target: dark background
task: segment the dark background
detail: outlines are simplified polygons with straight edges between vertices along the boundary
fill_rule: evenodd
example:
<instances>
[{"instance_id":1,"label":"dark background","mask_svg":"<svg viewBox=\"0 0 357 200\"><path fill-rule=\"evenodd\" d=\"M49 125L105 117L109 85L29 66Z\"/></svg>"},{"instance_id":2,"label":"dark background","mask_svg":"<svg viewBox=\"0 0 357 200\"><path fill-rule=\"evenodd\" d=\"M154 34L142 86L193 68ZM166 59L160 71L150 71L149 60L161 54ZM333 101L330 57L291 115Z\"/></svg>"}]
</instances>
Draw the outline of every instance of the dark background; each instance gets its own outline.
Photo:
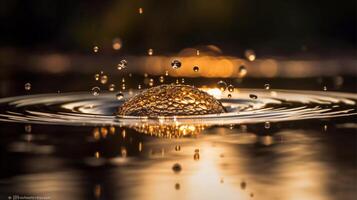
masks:
<instances>
[{"instance_id":1,"label":"dark background","mask_svg":"<svg viewBox=\"0 0 357 200\"><path fill-rule=\"evenodd\" d=\"M302 51L306 51L310 54L323 56L340 55L356 55L356 1L352 0L334 1L296 1L276 0L272 1L256 0L135 0L101 1L97 0L79 1L60 0L54 1L30 1L10 0L0 2L0 19L1 23L0 42L0 48L19 48L31 51L80 52L90 51L93 45L110 47L113 38L118 37L122 39L124 47L121 52L138 55L145 54L147 48L152 48L161 53L174 53L183 48L198 45L214 44L223 49L225 54L234 54L247 48L251 48L259 51L261 55L281 55L286 56L298 54ZM141 6L145 12L140 16L138 10Z\"/></svg>"}]
</instances>

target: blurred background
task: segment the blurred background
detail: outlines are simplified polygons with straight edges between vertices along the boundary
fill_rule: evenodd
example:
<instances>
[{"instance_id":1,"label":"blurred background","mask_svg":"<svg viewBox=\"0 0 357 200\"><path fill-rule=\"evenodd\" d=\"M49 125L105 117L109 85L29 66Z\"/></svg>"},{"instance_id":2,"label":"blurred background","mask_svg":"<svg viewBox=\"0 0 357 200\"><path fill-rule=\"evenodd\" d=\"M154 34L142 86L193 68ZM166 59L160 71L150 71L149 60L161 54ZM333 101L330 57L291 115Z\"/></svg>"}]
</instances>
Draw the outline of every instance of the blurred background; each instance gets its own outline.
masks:
<instances>
[{"instance_id":1,"label":"blurred background","mask_svg":"<svg viewBox=\"0 0 357 200\"><path fill-rule=\"evenodd\" d=\"M33 93L44 92L71 91L88 90L94 74L102 70L111 75L112 82L129 73L140 76L146 73L153 76L160 76L170 69L170 64L173 57L182 58L183 66L180 72L170 71L170 75L191 78L199 77L214 78L237 78L238 66L245 65L248 70L246 81L237 80L241 87L260 87L265 82L273 78L289 78L282 83L276 83L281 87L291 86L288 82L292 77L295 89L320 89L326 85L334 89L334 79L329 80L324 77L343 78L346 91L354 91L356 71L356 0L346 0L342 2L330 1L319 2L315 1L285 1L281 0L271 1L247 0L180 0L166 1L162 0L72 1L0 1L0 18L2 30L0 34L0 77L1 83L0 96L23 94L23 85L27 82L33 83ZM115 66L122 59L130 61L128 69L119 73ZM252 63L245 59L246 50L253 50L256 57ZM193 65L200 65L200 74L195 74L192 70ZM305 79L299 83L300 78L314 78L307 84ZM93 52L93 47L99 47L98 53ZM196 57L196 50L200 50L200 57ZM132 82L139 82L139 78L133 78ZM151 58L147 52L152 49Z\"/></svg>"}]
</instances>

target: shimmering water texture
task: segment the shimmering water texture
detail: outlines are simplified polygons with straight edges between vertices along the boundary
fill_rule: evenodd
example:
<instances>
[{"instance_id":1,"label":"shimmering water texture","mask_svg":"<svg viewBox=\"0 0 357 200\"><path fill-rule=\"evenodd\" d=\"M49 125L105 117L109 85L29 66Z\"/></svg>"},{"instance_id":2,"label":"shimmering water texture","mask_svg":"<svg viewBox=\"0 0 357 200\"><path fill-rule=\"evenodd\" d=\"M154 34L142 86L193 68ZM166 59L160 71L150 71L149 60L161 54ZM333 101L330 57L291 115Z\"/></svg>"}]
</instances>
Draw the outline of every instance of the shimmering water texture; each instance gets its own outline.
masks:
<instances>
[{"instance_id":1,"label":"shimmering water texture","mask_svg":"<svg viewBox=\"0 0 357 200\"><path fill-rule=\"evenodd\" d=\"M72 93L29 95L0 99L0 121L27 123L66 125L86 125L91 126L102 125L139 126L144 123L154 125L203 125L207 126L216 125L226 125L246 123L274 122L285 121L311 119L320 119L356 115L356 105L357 95L350 93L329 92L323 91L271 90L243 89L232 92L226 91L222 92L217 89L202 89L215 96L222 104L227 112L216 114L195 115L161 116L152 117L144 116L118 116L117 113L120 106L131 97L136 95L137 91L123 93L124 97L118 100L114 94L109 92L104 92L97 96L94 96L88 93ZM197 95L189 101L199 101L203 99L194 99L201 96ZM253 93L257 98L249 98ZM226 97L229 92L233 97ZM167 105L166 102L162 102L161 106Z\"/></svg>"}]
</instances>

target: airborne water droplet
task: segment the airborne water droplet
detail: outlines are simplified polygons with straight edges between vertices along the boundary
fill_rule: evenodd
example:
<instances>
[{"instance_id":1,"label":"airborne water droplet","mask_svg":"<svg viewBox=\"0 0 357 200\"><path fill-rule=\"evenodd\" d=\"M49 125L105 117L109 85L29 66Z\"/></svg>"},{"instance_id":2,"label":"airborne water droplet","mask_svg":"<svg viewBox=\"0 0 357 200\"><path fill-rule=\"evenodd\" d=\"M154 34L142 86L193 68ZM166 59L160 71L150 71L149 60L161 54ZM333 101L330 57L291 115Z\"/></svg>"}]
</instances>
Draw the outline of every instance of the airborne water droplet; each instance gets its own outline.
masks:
<instances>
[{"instance_id":1,"label":"airborne water droplet","mask_svg":"<svg viewBox=\"0 0 357 200\"><path fill-rule=\"evenodd\" d=\"M324 86L323 89L325 91L327 91L327 86Z\"/></svg>"},{"instance_id":2,"label":"airborne water droplet","mask_svg":"<svg viewBox=\"0 0 357 200\"><path fill-rule=\"evenodd\" d=\"M98 46L95 46L94 45L93 50L96 54L99 50L99 47Z\"/></svg>"},{"instance_id":3,"label":"airborne water droplet","mask_svg":"<svg viewBox=\"0 0 357 200\"><path fill-rule=\"evenodd\" d=\"M115 89L115 84L110 84L108 88L109 91L114 91Z\"/></svg>"},{"instance_id":4,"label":"airborne water droplet","mask_svg":"<svg viewBox=\"0 0 357 200\"><path fill-rule=\"evenodd\" d=\"M101 76L100 80L101 84L106 84L108 80L108 76L106 75L102 75L104 76Z\"/></svg>"},{"instance_id":5,"label":"airborne water droplet","mask_svg":"<svg viewBox=\"0 0 357 200\"><path fill-rule=\"evenodd\" d=\"M118 70L125 69L127 66L127 62L124 58L123 61L122 59L118 65L117 64L117 68Z\"/></svg>"},{"instance_id":6,"label":"airborne water droplet","mask_svg":"<svg viewBox=\"0 0 357 200\"><path fill-rule=\"evenodd\" d=\"M100 92L100 88L96 86L94 87L93 87L91 91L94 96L98 96Z\"/></svg>"},{"instance_id":7,"label":"airborne water droplet","mask_svg":"<svg viewBox=\"0 0 357 200\"><path fill-rule=\"evenodd\" d=\"M225 82L221 80L221 82L220 80L217 84L218 87L222 92L226 90L227 86L226 82Z\"/></svg>"},{"instance_id":8,"label":"airborne water droplet","mask_svg":"<svg viewBox=\"0 0 357 200\"><path fill-rule=\"evenodd\" d=\"M96 81L98 81L100 77L100 75L99 74L95 74L94 77Z\"/></svg>"},{"instance_id":9,"label":"airborne water droplet","mask_svg":"<svg viewBox=\"0 0 357 200\"><path fill-rule=\"evenodd\" d=\"M264 123L264 125L265 129L269 129L270 127L270 121L269 123L268 121Z\"/></svg>"},{"instance_id":10,"label":"airborne water droplet","mask_svg":"<svg viewBox=\"0 0 357 200\"><path fill-rule=\"evenodd\" d=\"M181 67L181 62L178 60L173 60L171 63L171 65L173 69L177 69Z\"/></svg>"},{"instance_id":11,"label":"airborne water droplet","mask_svg":"<svg viewBox=\"0 0 357 200\"><path fill-rule=\"evenodd\" d=\"M247 70L245 66L243 65L242 64L239 68L239 75L238 73L239 77L243 77L247 74Z\"/></svg>"},{"instance_id":12,"label":"airborne water droplet","mask_svg":"<svg viewBox=\"0 0 357 200\"><path fill-rule=\"evenodd\" d=\"M165 76L168 76L169 74L169 72L167 71L165 71Z\"/></svg>"},{"instance_id":13,"label":"airborne water droplet","mask_svg":"<svg viewBox=\"0 0 357 200\"><path fill-rule=\"evenodd\" d=\"M233 92L234 90L234 86L230 84L227 88L229 92Z\"/></svg>"},{"instance_id":14,"label":"airborne water droplet","mask_svg":"<svg viewBox=\"0 0 357 200\"><path fill-rule=\"evenodd\" d=\"M154 50L150 48L149 50L148 48L148 55L151 56L153 55L154 51Z\"/></svg>"},{"instance_id":15,"label":"airborne water droplet","mask_svg":"<svg viewBox=\"0 0 357 200\"><path fill-rule=\"evenodd\" d=\"M119 38L115 38L114 40L113 38L112 48L115 50L120 50L122 46L122 43L120 39Z\"/></svg>"},{"instance_id":16,"label":"airborne water droplet","mask_svg":"<svg viewBox=\"0 0 357 200\"><path fill-rule=\"evenodd\" d=\"M162 76L161 75L159 79L160 83L163 83L164 81L164 77Z\"/></svg>"},{"instance_id":17,"label":"airborne water droplet","mask_svg":"<svg viewBox=\"0 0 357 200\"><path fill-rule=\"evenodd\" d=\"M199 67L198 66L194 66L193 69L194 72L198 72L199 71Z\"/></svg>"},{"instance_id":18,"label":"airborne water droplet","mask_svg":"<svg viewBox=\"0 0 357 200\"><path fill-rule=\"evenodd\" d=\"M149 81L149 86L151 86L151 88L154 84L154 79L150 78Z\"/></svg>"},{"instance_id":19,"label":"airborne water droplet","mask_svg":"<svg viewBox=\"0 0 357 200\"><path fill-rule=\"evenodd\" d=\"M30 83L26 83L24 86L25 90L27 91L31 90L31 84Z\"/></svg>"},{"instance_id":20,"label":"airborne water droplet","mask_svg":"<svg viewBox=\"0 0 357 200\"><path fill-rule=\"evenodd\" d=\"M254 61L256 57L255 52L252 50L246 50L245 53L245 57L250 61Z\"/></svg>"}]
</instances>

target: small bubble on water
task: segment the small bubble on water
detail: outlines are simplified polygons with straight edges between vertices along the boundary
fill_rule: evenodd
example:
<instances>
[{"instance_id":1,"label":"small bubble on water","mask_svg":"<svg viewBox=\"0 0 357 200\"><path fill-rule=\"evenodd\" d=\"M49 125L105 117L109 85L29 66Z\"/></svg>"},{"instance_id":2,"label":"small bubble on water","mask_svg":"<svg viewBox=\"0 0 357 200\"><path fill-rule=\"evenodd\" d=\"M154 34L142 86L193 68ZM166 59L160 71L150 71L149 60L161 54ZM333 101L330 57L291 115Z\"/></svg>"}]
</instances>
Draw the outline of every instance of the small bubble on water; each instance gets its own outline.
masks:
<instances>
[{"instance_id":1,"label":"small bubble on water","mask_svg":"<svg viewBox=\"0 0 357 200\"><path fill-rule=\"evenodd\" d=\"M257 95L253 94L249 94L249 97L252 99L257 99L259 97Z\"/></svg>"},{"instance_id":2,"label":"small bubble on water","mask_svg":"<svg viewBox=\"0 0 357 200\"><path fill-rule=\"evenodd\" d=\"M264 87L267 91L268 90L270 89L270 84L265 84Z\"/></svg>"},{"instance_id":3,"label":"small bubble on water","mask_svg":"<svg viewBox=\"0 0 357 200\"><path fill-rule=\"evenodd\" d=\"M218 88L222 91L222 92L226 90L227 86L227 83L221 80L217 83Z\"/></svg>"},{"instance_id":4,"label":"small bubble on water","mask_svg":"<svg viewBox=\"0 0 357 200\"><path fill-rule=\"evenodd\" d=\"M92 95L97 96L100 94L100 88L96 86L91 89Z\"/></svg>"},{"instance_id":5,"label":"small bubble on water","mask_svg":"<svg viewBox=\"0 0 357 200\"><path fill-rule=\"evenodd\" d=\"M177 69L181 67L181 62L180 61L175 59L175 61L174 59L171 63L171 65L173 69Z\"/></svg>"},{"instance_id":6,"label":"small bubble on water","mask_svg":"<svg viewBox=\"0 0 357 200\"><path fill-rule=\"evenodd\" d=\"M95 46L94 45L93 50L96 54L99 50L99 47L98 46Z\"/></svg>"},{"instance_id":7,"label":"small bubble on water","mask_svg":"<svg viewBox=\"0 0 357 200\"><path fill-rule=\"evenodd\" d=\"M114 91L115 89L115 84L110 84L108 87L109 92L110 91Z\"/></svg>"},{"instance_id":8,"label":"small bubble on water","mask_svg":"<svg viewBox=\"0 0 357 200\"><path fill-rule=\"evenodd\" d=\"M121 42L120 38L115 38L114 40L113 38L112 47L114 50L120 50L122 46L122 42Z\"/></svg>"},{"instance_id":9,"label":"small bubble on water","mask_svg":"<svg viewBox=\"0 0 357 200\"><path fill-rule=\"evenodd\" d=\"M160 83L163 83L164 81L164 77L162 76L161 75L159 79Z\"/></svg>"},{"instance_id":10,"label":"small bubble on water","mask_svg":"<svg viewBox=\"0 0 357 200\"><path fill-rule=\"evenodd\" d=\"M100 75L98 74L96 74L94 75L95 81L98 81L100 77Z\"/></svg>"},{"instance_id":11,"label":"small bubble on water","mask_svg":"<svg viewBox=\"0 0 357 200\"><path fill-rule=\"evenodd\" d=\"M167 71L165 71L165 76L168 76L169 74L169 72Z\"/></svg>"},{"instance_id":12,"label":"small bubble on water","mask_svg":"<svg viewBox=\"0 0 357 200\"><path fill-rule=\"evenodd\" d=\"M270 121L269 123L268 121L264 123L264 125L265 129L269 129L270 127Z\"/></svg>"},{"instance_id":13,"label":"small bubble on water","mask_svg":"<svg viewBox=\"0 0 357 200\"><path fill-rule=\"evenodd\" d=\"M108 76L106 75L102 75L100 78L101 85L102 84L106 84L108 80Z\"/></svg>"},{"instance_id":14,"label":"small bubble on water","mask_svg":"<svg viewBox=\"0 0 357 200\"><path fill-rule=\"evenodd\" d=\"M175 173L179 173L182 169L181 165L177 163L175 163L172 168L172 169Z\"/></svg>"},{"instance_id":15,"label":"small bubble on water","mask_svg":"<svg viewBox=\"0 0 357 200\"><path fill-rule=\"evenodd\" d=\"M327 91L327 86L324 86L323 89L325 91Z\"/></svg>"},{"instance_id":16,"label":"small bubble on water","mask_svg":"<svg viewBox=\"0 0 357 200\"><path fill-rule=\"evenodd\" d=\"M239 75L238 73L239 77L243 77L246 76L247 72L247 70L245 66L243 65L242 64L239 68L239 73L238 71Z\"/></svg>"},{"instance_id":17,"label":"small bubble on water","mask_svg":"<svg viewBox=\"0 0 357 200\"><path fill-rule=\"evenodd\" d=\"M194 66L193 69L194 72L198 72L199 71L199 67L198 66Z\"/></svg>"},{"instance_id":18,"label":"small bubble on water","mask_svg":"<svg viewBox=\"0 0 357 200\"><path fill-rule=\"evenodd\" d=\"M183 77L181 80L181 83L185 83L185 79Z\"/></svg>"},{"instance_id":19,"label":"small bubble on water","mask_svg":"<svg viewBox=\"0 0 357 200\"><path fill-rule=\"evenodd\" d=\"M233 96L230 94L228 94L227 97L230 98Z\"/></svg>"},{"instance_id":20,"label":"small bubble on water","mask_svg":"<svg viewBox=\"0 0 357 200\"><path fill-rule=\"evenodd\" d=\"M25 90L27 91L31 90L31 84L30 83L26 83L24 86Z\"/></svg>"},{"instance_id":21,"label":"small bubble on water","mask_svg":"<svg viewBox=\"0 0 357 200\"><path fill-rule=\"evenodd\" d=\"M116 95L116 99L119 100L123 99L124 96L122 92L120 90Z\"/></svg>"},{"instance_id":22,"label":"small bubble on water","mask_svg":"<svg viewBox=\"0 0 357 200\"><path fill-rule=\"evenodd\" d=\"M142 87L139 83L138 88L140 91Z\"/></svg>"},{"instance_id":23,"label":"small bubble on water","mask_svg":"<svg viewBox=\"0 0 357 200\"><path fill-rule=\"evenodd\" d=\"M252 50L249 49L245 51L245 57L250 61L254 61L256 58L255 52Z\"/></svg>"},{"instance_id":24,"label":"small bubble on water","mask_svg":"<svg viewBox=\"0 0 357 200\"><path fill-rule=\"evenodd\" d=\"M154 50L150 48L149 50L148 48L148 55L151 56L154 54Z\"/></svg>"},{"instance_id":25,"label":"small bubble on water","mask_svg":"<svg viewBox=\"0 0 357 200\"><path fill-rule=\"evenodd\" d=\"M229 92L233 92L234 91L234 87L231 83L230 86L229 84L227 88Z\"/></svg>"}]
</instances>

